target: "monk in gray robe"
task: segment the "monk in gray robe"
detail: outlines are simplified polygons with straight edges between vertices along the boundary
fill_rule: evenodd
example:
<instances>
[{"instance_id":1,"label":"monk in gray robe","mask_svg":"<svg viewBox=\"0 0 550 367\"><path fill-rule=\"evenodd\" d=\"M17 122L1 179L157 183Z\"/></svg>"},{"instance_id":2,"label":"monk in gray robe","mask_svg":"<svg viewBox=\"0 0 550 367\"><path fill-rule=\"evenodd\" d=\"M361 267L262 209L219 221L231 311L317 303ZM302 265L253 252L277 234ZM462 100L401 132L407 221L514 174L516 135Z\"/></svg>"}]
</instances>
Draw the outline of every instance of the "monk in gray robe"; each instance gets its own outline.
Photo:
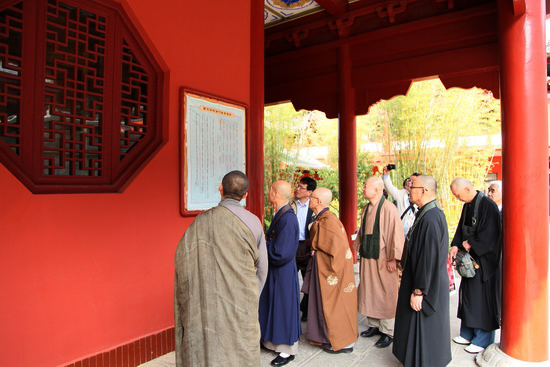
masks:
<instances>
[{"instance_id":1,"label":"monk in gray robe","mask_svg":"<svg viewBox=\"0 0 550 367\"><path fill-rule=\"evenodd\" d=\"M361 217L361 227L354 244L356 249L361 257L360 266L360 281L358 291L358 311L367 317L369 328L361 333L361 337L371 337L377 335L381 335L375 346L379 348L388 347L392 341L399 286L399 275L397 269L397 263L401 258L404 242L404 229L396 207L383 197L384 183L380 177L371 177L365 183L363 190L363 196L370 202L365 208Z\"/></svg>"},{"instance_id":2,"label":"monk in gray robe","mask_svg":"<svg viewBox=\"0 0 550 367\"><path fill-rule=\"evenodd\" d=\"M260 329L258 319L259 296L266 279L268 266L264 234L261 224L258 218L240 206L239 202L248 195L249 182L245 174L236 170L225 175L219 188L222 198L219 205L200 214L187 230L178 245L175 260L175 303L176 367L213 366L260 366Z\"/></svg>"}]
</instances>

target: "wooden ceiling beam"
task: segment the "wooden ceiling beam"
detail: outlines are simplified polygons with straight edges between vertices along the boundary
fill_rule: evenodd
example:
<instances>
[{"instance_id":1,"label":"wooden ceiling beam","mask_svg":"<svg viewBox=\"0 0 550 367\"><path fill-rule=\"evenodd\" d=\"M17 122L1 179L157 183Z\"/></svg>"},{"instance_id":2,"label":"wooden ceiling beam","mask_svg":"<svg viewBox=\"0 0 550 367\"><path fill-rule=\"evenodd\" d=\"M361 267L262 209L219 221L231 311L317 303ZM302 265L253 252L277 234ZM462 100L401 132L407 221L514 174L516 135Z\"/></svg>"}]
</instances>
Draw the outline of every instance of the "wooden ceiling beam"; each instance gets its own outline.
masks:
<instances>
[{"instance_id":1,"label":"wooden ceiling beam","mask_svg":"<svg viewBox=\"0 0 550 367\"><path fill-rule=\"evenodd\" d=\"M346 0L316 0L316 3L320 5L322 7L330 14L334 16L337 16L342 15L346 13L348 9L348 1Z\"/></svg>"}]
</instances>

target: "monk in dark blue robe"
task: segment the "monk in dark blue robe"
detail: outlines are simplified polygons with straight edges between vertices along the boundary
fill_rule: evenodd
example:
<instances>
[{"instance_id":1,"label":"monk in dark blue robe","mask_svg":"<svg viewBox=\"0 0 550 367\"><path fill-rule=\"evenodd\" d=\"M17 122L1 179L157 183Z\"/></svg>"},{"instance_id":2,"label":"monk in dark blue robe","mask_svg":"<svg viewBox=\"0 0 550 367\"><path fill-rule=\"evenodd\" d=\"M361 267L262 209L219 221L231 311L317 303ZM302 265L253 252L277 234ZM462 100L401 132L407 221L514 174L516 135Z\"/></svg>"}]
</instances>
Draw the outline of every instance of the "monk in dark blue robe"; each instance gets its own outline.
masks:
<instances>
[{"instance_id":1,"label":"monk in dark blue robe","mask_svg":"<svg viewBox=\"0 0 550 367\"><path fill-rule=\"evenodd\" d=\"M272 186L269 193L269 201L276 211L266 237L269 267L267 280L260 297L259 310L259 317L261 332L261 341L265 347L280 354L270 363L275 366L282 366L293 360L298 350L298 342L302 333L299 312L300 293L298 276L295 258L299 240L299 227L296 215L288 203L292 193L291 185L284 181L277 181Z\"/></svg>"}]
</instances>

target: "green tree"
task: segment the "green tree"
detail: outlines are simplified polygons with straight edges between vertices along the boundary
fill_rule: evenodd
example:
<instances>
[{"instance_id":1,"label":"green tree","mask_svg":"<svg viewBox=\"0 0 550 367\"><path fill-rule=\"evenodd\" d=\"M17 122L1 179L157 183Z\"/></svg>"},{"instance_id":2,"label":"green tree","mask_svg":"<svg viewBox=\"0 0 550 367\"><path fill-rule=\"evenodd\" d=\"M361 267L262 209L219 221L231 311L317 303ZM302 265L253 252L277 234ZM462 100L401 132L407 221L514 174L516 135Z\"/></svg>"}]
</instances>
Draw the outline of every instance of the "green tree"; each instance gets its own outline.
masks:
<instances>
[{"instance_id":1,"label":"green tree","mask_svg":"<svg viewBox=\"0 0 550 367\"><path fill-rule=\"evenodd\" d=\"M479 189L485 188L484 180L490 168L494 150L489 137L500 133L500 104L488 92L475 88L467 90L457 89L446 90L438 78L413 84L407 96L400 96L388 101L382 101L372 107L364 121L367 125L376 127L371 133L370 140L382 141L385 151L386 163L396 163L398 169L391 174L396 186L413 172L432 174L438 183L438 196L441 200L452 234L458 222L462 205L452 195L449 188L450 182L457 176L468 178Z\"/></svg>"},{"instance_id":2,"label":"green tree","mask_svg":"<svg viewBox=\"0 0 550 367\"><path fill-rule=\"evenodd\" d=\"M265 107L264 113L264 142L265 146L264 157L264 174L265 180L264 193L265 203L268 204L268 197L269 189L272 183L278 180L285 180L293 185L296 178L296 164L299 153L299 148L312 145L313 137L316 133L316 121L322 114L317 111L295 111L293 105L288 103ZM267 228L273 216L273 211L271 207L267 206L265 211L264 222Z\"/></svg>"},{"instance_id":3,"label":"green tree","mask_svg":"<svg viewBox=\"0 0 550 367\"><path fill-rule=\"evenodd\" d=\"M468 178L479 189L485 188L484 180L490 167L494 149L490 141L480 141L485 137L500 134L500 104L488 92L475 88L467 90L457 89L446 90L438 78L415 83L411 87L407 96L400 96L387 101L382 101L371 107L368 115L357 116L358 174L358 204L361 209L367 202L362 196L362 186L365 180L373 174L373 166L396 163L398 169L391 173L395 186L399 187L405 178L414 172L432 174L438 183L438 196L441 200L450 228L451 236L458 222L462 204L452 196L449 186L453 178L460 176ZM296 160L300 148L310 146L325 146L330 149L325 163L331 167L318 172L321 180L318 184L332 190L334 199L330 209L339 215L338 144L338 119L325 119L323 112L295 111L291 103L265 107L265 186L266 200L271 183L280 178L292 183L301 175L296 170ZM367 153L360 148L368 143L374 143L379 148ZM273 216L268 208L265 218L267 225Z\"/></svg>"}]
</instances>

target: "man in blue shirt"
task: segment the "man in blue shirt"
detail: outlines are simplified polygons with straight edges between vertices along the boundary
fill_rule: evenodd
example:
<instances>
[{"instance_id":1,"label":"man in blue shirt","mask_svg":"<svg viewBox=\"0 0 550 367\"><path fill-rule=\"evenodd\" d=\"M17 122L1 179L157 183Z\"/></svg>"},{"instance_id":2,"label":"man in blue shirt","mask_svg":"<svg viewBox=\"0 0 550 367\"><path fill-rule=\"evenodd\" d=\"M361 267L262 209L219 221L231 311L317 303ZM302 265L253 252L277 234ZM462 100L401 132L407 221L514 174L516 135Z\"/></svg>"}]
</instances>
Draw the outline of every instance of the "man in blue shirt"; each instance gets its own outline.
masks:
<instances>
[{"instance_id":1,"label":"man in blue shirt","mask_svg":"<svg viewBox=\"0 0 550 367\"><path fill-rule=\"evenodd\" d=\"M311 252L309 240L309 225L312 221L313 212L309 207L309 201L313 191L317 188L317 184L315 180L308 176L303 176L297 184L294 194L294 200L290 203L295 212L298 219L299 227L299 244L296 256L296 264L302 275L304 279L308 263L311 257ZM307 321L308 305L308 295L304 294L303 298L300 304L300 309L302 313L301 321Z\"/></svg>"}]
</instances>

